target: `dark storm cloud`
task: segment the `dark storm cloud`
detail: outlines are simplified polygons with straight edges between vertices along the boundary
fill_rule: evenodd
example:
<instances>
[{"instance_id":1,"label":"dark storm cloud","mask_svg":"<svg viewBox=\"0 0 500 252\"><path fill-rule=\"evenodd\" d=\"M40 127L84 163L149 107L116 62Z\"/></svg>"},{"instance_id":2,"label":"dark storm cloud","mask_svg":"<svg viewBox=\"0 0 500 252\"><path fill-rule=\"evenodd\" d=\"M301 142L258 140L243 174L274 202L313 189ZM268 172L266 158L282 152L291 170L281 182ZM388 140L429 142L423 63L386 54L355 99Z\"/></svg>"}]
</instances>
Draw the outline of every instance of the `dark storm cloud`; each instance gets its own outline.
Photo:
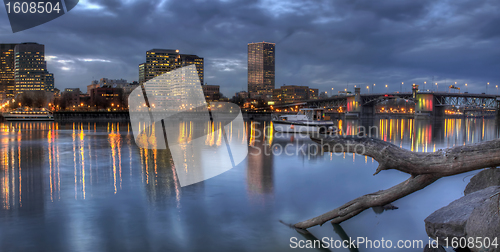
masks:
<instances>
[{"instance_id":1,"label":"dark storm cloud","mask_svg":"<svg viewBox=\"0 0 500 252\"><path fill-rule=\"evenodd\" d=\"M402 82L409 83L438 82L442 85L456 81L483 88L486 82L500 82L499 66L500 52L498 48L500 31L499 4L495 1L371 1L367 0L309 1L205 1L201 0L185 1L133 1L103 0L99 1L83 1L68 14L47 24L20 33L12 34L4 11L0 11L0 42L35 41L46 45L46 54L51 56L48 69L56 74L56 84L59 88L70 87L84 87L94 78L124 78L130 81L138 79L138 65L145 60L145 51L154 48L179 49L182 53L196 54L205 58L206 82L221 85L224 93L229 96L242 89L246 89L246 63L247 43L263 41L276 42L276 86L287 84L309 85L325 90L343 90L347 84L364 86L376 83L379 90L387 83L393 90L399 90Z\"/></svg>"}]
</instances>

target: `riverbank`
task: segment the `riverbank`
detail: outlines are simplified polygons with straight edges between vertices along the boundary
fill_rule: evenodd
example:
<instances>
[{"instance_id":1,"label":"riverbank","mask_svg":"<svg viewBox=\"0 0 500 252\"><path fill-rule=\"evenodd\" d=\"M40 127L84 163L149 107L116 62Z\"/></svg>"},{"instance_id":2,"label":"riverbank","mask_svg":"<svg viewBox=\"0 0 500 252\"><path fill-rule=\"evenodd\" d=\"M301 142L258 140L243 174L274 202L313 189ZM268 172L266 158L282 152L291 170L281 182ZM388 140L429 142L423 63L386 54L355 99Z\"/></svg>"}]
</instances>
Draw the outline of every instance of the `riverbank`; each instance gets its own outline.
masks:
<instances>
[{"instance_id":1,"label":"riverbank","mask_svg":"<svg viewBox=\"0 0 500 252\"><path fill-rule=\"evenodd\" d=\"M129 114L127 111L123 112L118 112L113 112L54 112L53 115L55 121L60 122L129 122L130 120Z\"/></svg>"},{"instance_id":2,"label":"riverbank","mask_svg":"<svg viewBox=\"0 0 500 252\"><path fill-rule=\"evenodd\" d=\"M54 120L58 122L130 122L130 117L129 112L125 111L119 112L115 111L113 112L53 112ZM246 120L271 120L271 113L243 112L243 118Z\"/></svg>"},{"instance_id":3,"label":"riverbank","mask_svg":"<svg viewBox=\"0 0 500 252\"><path fill-rule=\"evenodd\" d=\"M54 120L58 122L129 122L130 120L129 111L97 112L89 112L65 111L63 112L53 112ZM246 120L262 121L271 120L272 114L271 112L243 112L243 118ZM390 115L378 114L372 117L351 118L354 119L414 119L414 115L402 114ZM325 113L331 120L342 119L346 119L343 114L333 113ZM436 117L440 119L470 118L471 117L455 116L447 116L443 117ZM0 113L0 122L6 121ZM431 117L419 118L417 119L430 119Z\"/></svg>"}]
</instances>

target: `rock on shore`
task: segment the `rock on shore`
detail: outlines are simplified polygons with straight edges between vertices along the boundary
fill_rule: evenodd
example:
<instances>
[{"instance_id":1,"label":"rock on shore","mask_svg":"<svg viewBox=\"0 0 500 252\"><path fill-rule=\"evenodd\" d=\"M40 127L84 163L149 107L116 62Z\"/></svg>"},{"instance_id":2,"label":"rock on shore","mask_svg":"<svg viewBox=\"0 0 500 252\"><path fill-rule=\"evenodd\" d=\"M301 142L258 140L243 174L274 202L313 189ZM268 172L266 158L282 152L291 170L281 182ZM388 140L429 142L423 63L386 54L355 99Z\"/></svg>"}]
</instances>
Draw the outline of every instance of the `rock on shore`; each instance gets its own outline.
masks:
<instances>
[{"instance_id":1,"label":"rock on shore","mask_svg":"<svg viewBox=\"0 0 500 252\"><path fill-rule=\"evenodd\" d=\"M491 186L500 186L500 169L496 168L492 169L487 169L480 172L473 177L471 179L464 191L464 194L467 195L473 192L484 189Z\"/></svg>"},{"instance_id":2,"label":"rock on shore","mask_svg":"<svg viewBox=\"0 0 500 252\"><path fill-rule=\"evenodd\" d=\"M498 243L500 243L500 211L499 207L500 201L500 169L487 169L474 176L465 191L466 195L461 198L454 201L447 206L436 211L425 219L425 225L427 234L434 239L439 239L439 245L450 245L452 238L467 238L471 237L475 239L479 238L482 242L486 236L492 241L496 238ZM493 246L489 248L470 247L470 251L500 251L500 245L496 248ZM448 244L444 244L445 238L448 238Z\"/></svg>"}]
</instances>

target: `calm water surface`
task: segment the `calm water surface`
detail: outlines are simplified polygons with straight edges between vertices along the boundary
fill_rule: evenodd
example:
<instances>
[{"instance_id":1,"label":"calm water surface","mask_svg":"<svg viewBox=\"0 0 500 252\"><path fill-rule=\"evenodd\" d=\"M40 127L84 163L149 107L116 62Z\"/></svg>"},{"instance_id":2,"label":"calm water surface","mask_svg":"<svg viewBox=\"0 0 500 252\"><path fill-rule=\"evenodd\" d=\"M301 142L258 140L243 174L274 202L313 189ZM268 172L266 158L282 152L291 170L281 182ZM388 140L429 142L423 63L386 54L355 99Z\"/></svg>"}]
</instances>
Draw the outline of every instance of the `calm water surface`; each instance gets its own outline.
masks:
<instances>
[{"instance_id":1,"label":"calm water surface","mask_svg":"<svg viewBox=\"0 0 500 252\"><path fill-rule=\"evenodd\" d=\"M86 123L19 122L21 123L0 123L0 251L290 251L290 237L307 238L279 222L294 223L325 213L361 195L388 188L407 179L409 175L396 171L385 171L376 176L372 176L377 166L377 162L364 156L347 154L316 153L309 138L275 133L268 128L270 122L247 122L242 129L231 129L242 133L229 141L247 141L250 155L234 169L201 183L180 188L169 151L139 149L135 144L130 125L123 123L96 124ZM371 209L341 224L344 230L351 237L366 237L370 239L411 240L420 239L428 242L423 220L431 213L463 195L463 191L471 176L478 171L441 179L425 189L393 203L400 209L377 214ZM431 152L442 148L499 138L499 128L495 119L448 119L435 122L403 119L360 121L337 121L346 134L355 134L360 126L377 126L371 130L372 134L407 149ZM326 237L340 238L328 222L321 227L310 228L311 233L319 238ZM221 146L220 135L207 133L205 144L209 146ZM180 123L181 136L189 139L189 123ZM201 153L203 162L217 162L213 157Z\"/></svg>"}]
</instances>

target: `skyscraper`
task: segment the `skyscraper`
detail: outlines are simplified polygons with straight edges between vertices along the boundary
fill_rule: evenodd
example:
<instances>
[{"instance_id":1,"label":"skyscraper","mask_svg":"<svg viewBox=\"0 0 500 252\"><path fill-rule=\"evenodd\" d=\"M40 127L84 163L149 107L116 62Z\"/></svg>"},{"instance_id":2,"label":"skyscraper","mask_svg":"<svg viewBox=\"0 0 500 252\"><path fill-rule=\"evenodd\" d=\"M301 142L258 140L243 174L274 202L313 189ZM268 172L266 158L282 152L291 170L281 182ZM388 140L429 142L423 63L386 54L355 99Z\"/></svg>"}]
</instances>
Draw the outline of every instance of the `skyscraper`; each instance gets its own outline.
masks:
<instances>
[{"instance_id":1,"label":"skyscraper","mask_svg":"<svg viewBox=\"0 0 500 252\"><path fill-rule=\"evenodd\" d=\"M25 91L45 91L46 89L45 83L46 65L44 57L45 50L43 45L36 43L23 43L17 45L14 50L15 56L15 93L21 93Z\"/></svg>"},{"instance_id":2,"label":"skyscraper","mask_svg":"<svg viewBox=\"0 0 500 252\"><path fill-rule=\"evenodd\" d=\"M145 82L145 67L146 63L143 63L139 65L139 83L141 84Z\"/></svg>"},{"instance_id":3,"label":"skyscraper","mask_svg":"<svg viewBox=\"0 0 500 252\"><path fill-rule=\"evenodd\" d=\"M198 76L202 85L204 84L204 58L202 58L196 55L194 55L180 54L180 63L179 61L180 66L187 66L193 64L195 65L198 73Z\"/></svg>"},{"instance_id":4,"label":"skyscraper","mask_svg":"<svg viewBox=\"0 0 500 252\"><path fill-rule=\"evenodd\" d=\"M142 79L146 82L158 76L175 69L175 63L179 55L178 50L153 49L152 49L146 52L146 62L143 64L141 64L144 69L144 76Z\"/></svg>"},{"instance_id":5,"label":"skyscraper","mask_svg":"<svg viewBox=\"0 0 500 252\"><path fill-rule=\"evenodd\" d=\"M268 100L272 99L273 90L275 87L275 44L267 42L261 42L257 43L248 43L248 91L251 98L262 98Z\"/></svg>"},{"instance_id":6,"label":"skyscraper","mask_svg":"<svg viewBox=\"0 0 500 252\"><path fill-rule=\"evenodd\" d=\"M15 62L14 51L16 44L0 44L0 101L4 99L9 98L14 96L15 86Z\"/></svg>"},{"instance_id":7,"label":"skyscraper","mask_svg":"<svg viewBox=\"0 0 500 252\"><path fill-rule=\"evenodd\" d=\"M194 55L180 54L179 50L163 49L153 49L146 52L146 62L139 65L139 83L142 84L152 79L165 73L181 67L187 66L193 64L196 66L197 71L201 84L205 83L204 82L204 58Z\"/></svg>"},{"instance_id":8,"label":"skyscraper","mask_svg":"<svg viewBox=\"0 0 500 252\"><path fill-rule=\"evenodd\" d=\"M54 76L53 74L48 72L49 71L45 71L45 91L50 92L54 92Z\"/></svg>"}]
</instances>

